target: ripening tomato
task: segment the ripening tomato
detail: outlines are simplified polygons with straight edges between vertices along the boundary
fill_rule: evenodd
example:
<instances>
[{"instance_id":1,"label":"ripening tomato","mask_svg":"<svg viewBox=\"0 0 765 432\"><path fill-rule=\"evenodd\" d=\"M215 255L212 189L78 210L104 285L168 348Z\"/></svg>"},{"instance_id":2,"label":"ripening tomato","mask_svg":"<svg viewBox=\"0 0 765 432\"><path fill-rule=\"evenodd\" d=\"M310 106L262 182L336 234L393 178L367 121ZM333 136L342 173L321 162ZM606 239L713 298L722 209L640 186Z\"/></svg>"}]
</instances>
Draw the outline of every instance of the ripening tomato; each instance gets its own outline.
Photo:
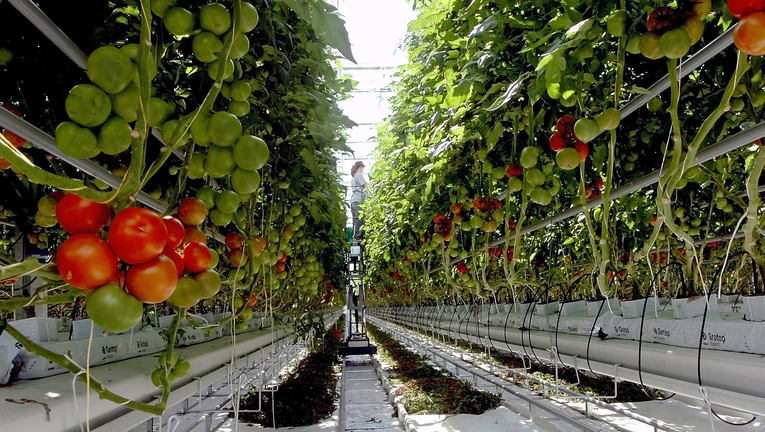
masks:
<instances>
[{"instance_id":1,"label":"ripening tomato","mask_svg":"<svg viewBox=\"0 0 765 432\"><path fill-rule=\"evenodd\" d=\"M761 11L765 11L765 0L726 0L730 11L733 16L740 19L749 15L755 12Z\"/></svg>"},{"instance_id":2,"label":"ripening tomato","mask_svg":"<svg viewBox=\"0 0 765 432\"><path fill-rule=\"evenodd\" d=\"M251 242L253 252L255 256L259 256L262 252L267 246L267 243L265 239L261 236L255 236Z\"/></svg>"},{"instance_id":3,"label":"ripening tomato","mask_svg":"<svg viewBox=\"0 0 765 432\"><path fill-rule=\"evenodd\" d=\"M167 229L161 217L154 211L138 207L130 207L123 210L116 215L109 229L108 240L116 255L125 262L131 264L144 263L153 259L161 254L166 245L168 237Z\"/></svg>"},{"instance_id":4,"label":"ripening tomato","mask_svg":"<svg viewBox=\"0 0 765 432\"><path fill-rule=\"evenodd\" d=\"M226 256L231 266L239 268L245 265L247 261L247 256L243 250L235 250L227 253Z\"/></svg>"},{"instance_id":5,"label":"ripening tomato","mask_svg":"<svg viewBox=\"0 0 765 432\"><path fill-rule=\"evenodd\" d=\"M185 236L185 229L183 225L180 220L175 217L171 216L166 216L162 218L168 232L168 235L166 247L173 249L178 248L181 244Z\"/></svg>"},{"instance_id":6,"label":"ripening tomato","mask_svg":"<svg viewBox=\"0 0 765 432\"><path fill-rule=\"evenodd\" d=\"M178 281L177 270L172 260L168 257L160 254L159 256L147 262L134 265L128 269L126 279L127 288L130 294L145 303L159 303L164 301L170 297L175 289Z\"/></svg>"},{"instance_id":7,"label":"ripening tomato","mask_svg":"<svg viewBox=\"0 0 765 432\"><path fill-rule=\"evenodd\" d=\"M118 261L108 243L96 235L87 233L74 235L63 242L57 252L56 260L59 273L71 286L81 289L94 289L107 283L114 277L118 269Z\"/></svg>"},{"instance_id":8,"label":"ripening tomato","mask_svg":"<svg viewBox=\"0 0 765 432\"><path fill-rule=\"evenodd\" d=\"M198 242L192 242L185 246L183 253L183 260L186 270L193 272L198 272L206 270L210 263L212 258L209 248L204 243Z\"/></svg>"},{"instance_id":9,"label":"ripening tomato","mask_svg":"<svg viewBox=\"0 0 765 432\"><path fill-rule=\"evenodd\" d=\"M278 261L274 266L274 271L277 273L283 273L286 269L286 265L284 262Z\"/></svg>"},{"instance_id":10,"label":"ripening tomato","mask_svg":"<svg viewBox=\"0 0 765 432\"><path fill-rule=\"evenodd\" d=\"M225 243L228 248L233 250L242 248L244 243L243 237L239 233L235 232L232 232L225 236Z\"/></svg>"},{"instance_id":11,"label":"ripening tomato","mask_svg":"<svg viewBox=\"0 0 765 432\"><path fill-rule=\"evenodd\" d=\"M765 11L759 11L750 14L741 19L733 31L734 44L743 52L752 56L760 56L765 55Z\"/></svg>"},{"instance_id":12,"label":"ripening tomato","mask_svg":"<svg viewBox=\"0 0 765 432\"><path fill-rule=\"evenodd\" d=\"M111 210L109 206L105 204L95 202L79 196L73 193L69 193L61 199L56 208L56 217L63 229L71 234L79 234L84 233L97 234L105 227L111 215Z\"/></svg>"},{"instance_id":13,"label":"ripening tomato","mask_svg":"<svg viewBox=\"0 0 765 432\"><path fill-rule=\"evenodd\" d=\"M174 249L169 247L166 247L161 254L168 257L172 260L176 267L177 273L179 277L183 275L186 269L185 268L184 260L181 254Z\"/></svg>"},{"instance_id":14,"label":"ripening tomato","mask_svg":"<svg viewBox=\"0 0 765 432\"><path fill-rule=\"evenodd\" d=\"M188 226L197 226L201 224L207 216L207 209L204 202L197 198L192 197L184 199L179 205L178 210L178 215L181 222Z\"/></svg>"},{"instance_id":15,"label":"ripening tomato","mask_svg":"<svg viewBox=\"0 0 765 432\"><path fill-rule=\"evenodd\" d=\"M183 240L184 245L188 244L192 242L197 242L206 243L206 236L203 231L196 227L185 227L185 236Z\"/></svg>"}]
</instances>

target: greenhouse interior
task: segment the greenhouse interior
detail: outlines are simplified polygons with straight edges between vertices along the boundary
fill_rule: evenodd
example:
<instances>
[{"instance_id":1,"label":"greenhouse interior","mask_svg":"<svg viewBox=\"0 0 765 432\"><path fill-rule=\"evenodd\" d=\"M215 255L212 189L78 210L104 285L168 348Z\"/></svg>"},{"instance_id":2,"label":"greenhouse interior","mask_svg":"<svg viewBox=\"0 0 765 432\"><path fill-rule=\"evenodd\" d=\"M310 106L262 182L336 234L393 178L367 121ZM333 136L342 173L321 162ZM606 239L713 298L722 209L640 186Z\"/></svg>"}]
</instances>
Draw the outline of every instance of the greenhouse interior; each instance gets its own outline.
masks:
<instances>
[{"instance_id":1,"label":"greenhouse interior","mask_svg":"<svg viewBox=\"0 0 765 432\"><path fill-rule=\"evenodd\" d=\"M42 432L224 432L266 430L384 432L605 431L734 432L765 431L765 149L765 0L0 0L0 303L0 430Z\"/></svg>"}]
</instances>

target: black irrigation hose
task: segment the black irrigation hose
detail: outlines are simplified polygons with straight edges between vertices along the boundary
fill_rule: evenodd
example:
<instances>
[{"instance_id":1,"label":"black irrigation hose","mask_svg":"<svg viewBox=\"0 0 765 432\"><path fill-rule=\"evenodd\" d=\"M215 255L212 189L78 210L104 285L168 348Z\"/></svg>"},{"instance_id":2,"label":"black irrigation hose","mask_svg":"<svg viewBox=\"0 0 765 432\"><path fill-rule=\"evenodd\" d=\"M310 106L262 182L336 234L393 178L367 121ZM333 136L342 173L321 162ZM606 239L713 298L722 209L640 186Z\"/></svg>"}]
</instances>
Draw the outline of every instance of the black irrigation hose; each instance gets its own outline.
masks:
<instances>
[{"instance_id":1,"label":"black irrigation hose","mask_svg":"<svg viewBox=\"0 0 765 432\"><path fill-rule=\"evenodd\" d=\"M664 398L657 398L650 394L646 389L646 387L643 381L642 372L642 355L643 333L645 314L648 302L648 296L645 299L641 316L641 320L639 332L638 365L638 375L642 391L649 397L654 400L658 400L660 401L667 400L673 397L677 393L672 393L671 395ZM658 277L664 270L671 266L676 266L680 267L681 280L682 278L682 267L679 262L671 262L658 270L652 279L649 289L649 294L655 290L655 284ZM683 284L685 286L684 281Z\"/></svg>"},{"instance_id":2,"label":"black irrigation hose","mask_svg":"<svg viewBox=\"0 0 765 432\"><path fill-rule=\"evenodd\" d=\"M593 273L583 274L576 279L574 281L569 287L567 291L563 294L563 298L560 311L562 312L563 305L568 301L571 301L570 294L574 287L578 285L581 280L587 276L591 276ZM555 341L554 345L556 349L556 354L561 364L563 364L563 360L560 356L558 349L558 341L559 329L561 317L561 313L559 312L555 328ZM589 341L588 343L588 350L589 348ZM589 357L588 359L588 365L589 363ZM590 330L590 334L592 333ZM596 319L597 322L597 316Z\"/></svg>"},{"instance_id":3,"label":"black irrigation hose","mask_svg":"<svg viewBox=\"0 0 765 432\"><path fill-rule=\"evenodd\" d=\"M526 316L529 316L529 326L527 330L529 342L529 347L533 356L539 364L544 364L537 356L533 347L532 337L531 333L532 329L533 311L542 295L545 295L549 301L549 294L550 286L545 283L541 287L546 287L543 292L539 295L535 296L535 300L533 301L531 306L527 310L523 322L525 328L525 321ZM521 334L521 339L524 351L529 358L528 353L526 350L525 344L523 338L523 331Z\"/></svg>"},{"instance_id":4,"label":"black irrigation hose","mask_svg":"<svg viewBox=\"0 0 765 432\"><path fill-rule=\"evenodd\" d=\"M705 333L704 330L709 308L707 303L702 318L697 355L697 373L699 388L703 389L702 378L701 365L702 347ZM709 405L710 412L719 420L726 424L733 426L743 426L751 424L758 417L752 414L752 418L744 422L738 423L731 422L722 418L714 409L711 402L705 394L705 400ZM723 267L720 267L713 278L707 298L707 301L712 294L712 290L717 280L721 275ZM745 254L748 255L747 251L742 251L730 256L729 260ZM758 270L753 261L753 269L756 275ZM743 289L746 285L739 290L739 297Z\"/></svg>"},{"instance_id":5,"label":"black irrigation hose","mask_svg":"<svg viewBox=\"0 0 765 432\"><path fill-rule=\"evenodd\" d=\"M604 297L599 306L598 311L595 315L595 319L590 327L589 335L587 337L587 349L585 353L587 357L587 367L592 375L599 378L600 374L595 373L590 362L590 345L592 345L592 334L595 330L595 326L598 322L598 318L600 318L600 311L602 311L605 304L608 299ZM615 276L608 284L609 289L616 281L616 277ZM601 332L605 335L601 327ZM595 273L590 273L591 276Z\"/></svg>"}]
</instances>

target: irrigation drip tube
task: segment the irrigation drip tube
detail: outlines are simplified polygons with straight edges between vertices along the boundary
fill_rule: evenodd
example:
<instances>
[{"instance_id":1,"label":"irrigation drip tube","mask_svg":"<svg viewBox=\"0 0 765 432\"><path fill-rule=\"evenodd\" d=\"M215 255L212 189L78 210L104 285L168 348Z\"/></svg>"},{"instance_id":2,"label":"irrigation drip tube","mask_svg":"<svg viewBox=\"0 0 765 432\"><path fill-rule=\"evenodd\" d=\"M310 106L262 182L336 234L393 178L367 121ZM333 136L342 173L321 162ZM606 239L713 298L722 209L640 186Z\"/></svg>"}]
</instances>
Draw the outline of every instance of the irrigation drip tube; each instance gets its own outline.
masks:
<instances>
[{"instance_id":1,"label":"irrigation drip tube","mask_svg":"<svg viewBox=\"0 0 765 432\"><path fill-rule=\"evenodd\" d=\"M621 339L592 340L588 345L588 335L560 333L557 347L551 343L550 331L522 329L507 326L492 326L487 324L487 333L495 348L510 353L545 351L556 350L564 366L581 369L579 360L589 360L588 368L597 374L614 377L614 366L618 365L619 379L638 383L642 380L647 386L675 393L699 400L705 399L699 391L697 367L701 369L705 377L704 387L708 394L707 400L716 405L740 412L765 415L765 389L752 383L752 378L765 375L765 367L759 355L705 349L703 361L696 367L688 367L698 363L698 349L653 343L638 346L638 341ZM412 308L388 308L371 310L372 315L406 325L417 325L411 318ZM434 323L433 330L443 335L451 335L450 320ZM468 339L478 343L476 326L471 326L466 330ZM641 358L640 372L636 369L639 354ZM525 342L527 332L530 343Z\"/></svg>"}]
</instances>

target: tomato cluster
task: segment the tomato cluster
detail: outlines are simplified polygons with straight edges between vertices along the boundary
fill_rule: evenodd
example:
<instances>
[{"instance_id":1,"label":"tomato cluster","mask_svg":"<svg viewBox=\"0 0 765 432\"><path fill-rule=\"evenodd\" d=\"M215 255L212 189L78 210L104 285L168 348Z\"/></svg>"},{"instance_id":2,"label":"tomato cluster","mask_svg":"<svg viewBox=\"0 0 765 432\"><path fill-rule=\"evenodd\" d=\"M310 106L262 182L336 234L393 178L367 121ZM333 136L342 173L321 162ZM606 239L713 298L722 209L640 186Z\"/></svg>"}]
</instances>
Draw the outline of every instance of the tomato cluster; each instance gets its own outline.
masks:
<instances>
[{"instance_id":1,"label":"tomato cluster","mask_svg":"<svg viewBox=\"0 0 765 432\"><path fill-rule=\"evenodd\" d=\"M433 218L434 226L435 224L434 231L437 233L442 235L447 241L451 239L452 229L453 223L453 219L446 217L443 213L439 213ZM459 215L459 212L455 214ZM461 206L460 209L461 212Z\"/></svg>"},{"instance_id":2,"label":"tomato cluster","mask_svg":"<svg viewBox=\"0 0 765 432\"><path fill-rule=\"evenodd\" d=\"M646 21L647 32L640 37L637 48L634 52L639 52L649 59L658 59L664 57L671 59L677 59L687 54L691 46L695 44L701 39L704 29L703 21L711 11L711 0L684 0L677 3L677 7L671 7L665 6L654 9L649 15Z\"/></svg>"},{"instance_id":3,"label":"tomato cluster","mask_svg":"<svg viewBox=\"0 0 765 432\"><path fill-rule=\"evenodd\" d=\"M765 55L765 26L765 0L726 0L729 8L732 15L740 20L733 32L734 42L738 49L747 54L754 56L760 56Z\"/></svg>"},{"instance_id":4,"label":"tomato cluster","mask_svg":"<svg viewBox=\"0 0 765 432\"><path fill-rule=\"evenodd\" d=\"M92 201L71 193L62 198L55 207L55 216L63 229L72 235L59 246L56 257L57 268L63 279L72 286L84 290L96 290L88 295L87 310L92 319L103 328L112 331L121 331L136 326L142 315L141 303L158 303L168 300L180 307L191 307L202 298L212 297L220 287L220 279L216 273L208 269L212 263L212 253L206 245L204 235L200 241L187 235L189 227L173 216L162 217L152 210L138 207L127 207L112 217L112 209L108 205ZM192 218L187 211L191 198L183 201L179 207L179 217L188 222L202 222L206 213L199 217L198 211ZM111 219L105 241L103 231ZM182 277L188 273L197 273L194 277ZM182 253L177 251L183 245Z\"/></svg>"}]
</instances>

